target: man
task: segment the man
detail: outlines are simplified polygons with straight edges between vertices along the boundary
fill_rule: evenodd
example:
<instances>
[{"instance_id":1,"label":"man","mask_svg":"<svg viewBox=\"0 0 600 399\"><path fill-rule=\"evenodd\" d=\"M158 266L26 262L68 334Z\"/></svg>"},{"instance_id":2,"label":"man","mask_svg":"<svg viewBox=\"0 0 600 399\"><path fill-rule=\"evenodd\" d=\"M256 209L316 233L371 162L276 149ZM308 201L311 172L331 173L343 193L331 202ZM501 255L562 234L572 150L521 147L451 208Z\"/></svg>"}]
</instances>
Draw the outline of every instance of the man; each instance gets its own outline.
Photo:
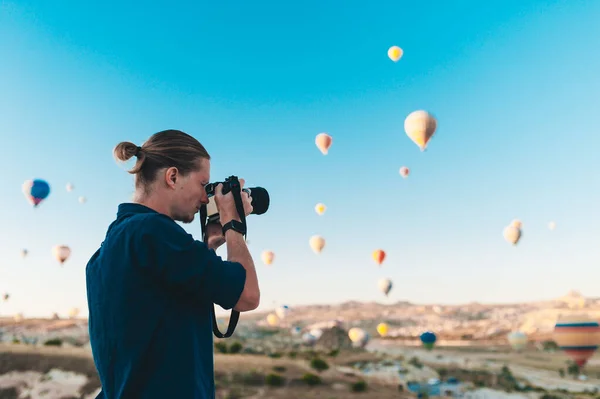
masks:
<instances>
[{"instance_id":1,"label":"man","mask_svg":"<svg viewBox=\"0 0 600 399\"><path fill-rule=\"evenodd\" d=\"M191 223L201 206L208 203L205 187L210 182L210 157L204 147L194 138L180 131L169 130L153 134L141 147L129 142L121 142L114 150L115 158L125 161L136 155L138 161L130 172L136 176L134 202L119 204L116 220L111 223L101 246L91 258L86 268L90 339L94 359L103 389L97 398L116 399L202 399L215 397L212 322L212 303L242 312L253 310L259 305L260 293L254 263L242 235L232 228L223 232L220 224L208 224L206 244L195 240L176 222ZM223 225L232 220L240 220L232 194L223 195L219 185L215 191L215 199ZM252 212L251 197L244 192L242 197L246 216ZM227 241L227 261L223 260L213 251Z\"/></svg>"}]
</instances>

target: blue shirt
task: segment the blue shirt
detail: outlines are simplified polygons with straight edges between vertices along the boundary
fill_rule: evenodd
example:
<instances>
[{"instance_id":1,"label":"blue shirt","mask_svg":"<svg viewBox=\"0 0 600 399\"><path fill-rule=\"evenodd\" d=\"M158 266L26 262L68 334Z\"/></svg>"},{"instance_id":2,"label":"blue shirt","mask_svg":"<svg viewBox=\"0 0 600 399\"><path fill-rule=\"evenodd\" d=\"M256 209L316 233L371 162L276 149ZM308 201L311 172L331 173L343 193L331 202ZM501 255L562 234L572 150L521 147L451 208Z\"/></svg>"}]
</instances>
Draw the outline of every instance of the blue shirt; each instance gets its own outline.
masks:
<instances>
[{"instance_id":1,"label":"blue shirt","mask_svg":"<svg viewBox=\"0 0 600 399\"><path fill-rule=\"evenodd\" d=\"M232 309L239 299L245 283L246 271L240 263L224 261L202 242L197 241L172 219L140 204L126 203L119 206L116 220L109 226L104 242L87 263L86 276L90 338L93 356L103 389L98 398L115 399L202 399L215 397L212 319L211 310L214 302L225 309Z\"/></svg>"}]
</instances>

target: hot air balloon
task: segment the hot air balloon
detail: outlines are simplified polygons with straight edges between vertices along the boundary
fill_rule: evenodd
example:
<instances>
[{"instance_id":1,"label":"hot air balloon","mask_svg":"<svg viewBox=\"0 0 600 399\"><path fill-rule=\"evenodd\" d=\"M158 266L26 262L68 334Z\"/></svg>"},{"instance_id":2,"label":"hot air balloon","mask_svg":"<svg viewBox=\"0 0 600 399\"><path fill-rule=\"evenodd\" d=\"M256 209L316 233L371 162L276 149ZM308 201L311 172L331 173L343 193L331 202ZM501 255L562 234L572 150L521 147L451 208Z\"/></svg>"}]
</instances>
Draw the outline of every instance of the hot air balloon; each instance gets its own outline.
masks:
<instances>
[{"instance_id":1,"label":"hot air balloon","mask_svg":"<svg viewBox=\"0 0 600 399\"><path fill-rule=\"evenodd\" d=\"M369 339L369 335L364 330L360 328L354 327L349 330L348 335L350 339L355 347L363 347L368 343Z\"/></svg>"},{"instance_id":2,"label":"hot air balloon","mask_svg":"<svg viewBox=\"0 0 600 399\"><path fill-rule=\"evenodd\" d=\"M520 239L522 234L520 228L511 225L506 227L503 231L503 235L505 239L505 240L514 245L516 245Z\"/></svg>"},{"instance_id":3,"label":"hot air balloon","mask_svg":"<svg viewBox=\"0 0 600 399\"><path fill-rule=\"evenodd\" d=\"M82 196L81 195L78 199L79 203L83 204L87 202L87 201L86 197Z\"/></svg>"},{"instance_id":4,"label":"hot air balloon","mask_svg":"<svg viewBox=\"0 0 600 399\"><path fill-rule=\"evenodd\" d=\"M392 288L392 281L389 279L386 278L379 280L378 285L379 288L387 297Z\"/></svg>"},{"instance_id":5,"label":"hot air balloon","mask_svg":"<svg viewBox=\"0 0 600 399\"><path fill-rule=\"evenodd\" d=\"M274 253L271 251L263 251L261 255L261 258L264 264L267 265L271 265L274 259Z\"/></svg>"},{"instance_id":6,"label":"hot air balloon","mask_svg":"<svg viewBox=\"0 0 600 399\"><path fill-rule=\"evenodd\" d=\"M5 302L8 301L9 297L10 299L10 294L6 293L4 294L3 295L3 299Z\"/></svg>"},{"instance_id":7,"label":"hot air balloon","mask_svg":"<svg viewBox=\"0 0 600 399\"><path fill-rule=\"evenodd\" d=\"M25 258L28 254L28 250L26 249L22 249L21 252L21 257Z\"/></svg>"},{"instance_id":8,"label":"hot air balloon","mask_svg":"<svg viewBox=\"0 0 600 399\"><path fill-rule=\"evenodd\" d=\"M315 141L316 145L323 155L327 155L330 147L332 143L332 137L325 133L321 133L316 136L316 137Z\"/></svg>"},{"instance_id":9,"label":"hot air balloon","mask_svg":"<svg viewBox=\"0 0 600 399\"><path fill-rule=\"evenodd\" d=\"M388 57L393 61L396 62L401 58L403 54L403 50L400 47L396 46L391 46L388 50L387 55L388 53Z\"/></svg>"},{"instance_id":10,"label":"hot air balloon","mask_svg":"<svg viewBox=\"0 0 600 399\"><path fill-rule=\"evenodd\" d=\"M275 314L272 313L267 316L267 322L269 326L277 326L277 325L279 322L279 320L276 314Z\"/></svg>"},{"instance_id":11,"label":"hot air balloon","mask_svg":"<svg viewBox=\"0 0 600 399\"><path fill-rule=\"evenodd\" d=\"M301 327L297 326L293 326L290 331L292 335L296 336L300 334L302 331Z\"/></svg>"},{"instance_id":12,"label":"hot air balloon","mask_svg":"<svg viewBox=\"0 0 600 399\"><path fill-rule=\"evenodd\" d=\"M428 143L435 133L437 126L437 122L435 118L427 112L422 110L411 112L406 118L404 124L405 131L409 138L423 151L427 148Z\"/></svg>"},{"instance_id":13,"label":"hot air balloon","mask_svg":"<svg viewBox=\"0 0 600 399\"><path fill-rule=\"evenodd\" d=\"M315 344L317 340L317 338L308 332L302 335L302 340L304 344L310 346Z\"/></svg>"},{"instance_id":14,"label":"hot air balloon","mask_svg":"<svg viewBox=\"0 0 600 399\"><path fill-rule=\"evenodd\" d=\"M426 349L431 350L434 346L437 339L436 334L430 331L425 331L427 332L423 332L420 336L420 339L423 345Z\"/></svg>"},{"instance_id":15,"label":"hot air balloon","mask_svg":"<svg viewBox=\"0 0 600 399\"><path fill-rule=\"evenodd\" d=\"M512 348L516 350L516 351L520 351L526 347L528 342L528 340L527 336L524 332L518 331L514 331L510 333L509 333L507 337L508 341Z\"/></svg>"},{"instance_id":16,"label":"hot air balloon","mask_svg":"<svg viewBox=\"0 0 600 399\"><path fill-rule=\"evenodd\" d=\"M15 322L19 322L23 320L24 318L24 317L23 313L18 313L13 316Z\"/></svg>"},{"instance_id":17,"label":"hot air balloon","mask_svg":"<svg viewBox=\"0 0 600 399\"><path fill-rule=\"evenodd\" d=\"M408 177L408 176L410 172L409 168L405 166L402 166L399 170L399 174L404 178Z\"/></svg>"},{"instance_id":18,"label":"hot air balloon","mask_svg":"<svg viewBox=\"0 0 600 399\"><path fill-rule=\"evenodd\" d=\"M46 181L39 179L25 181L22 186L23 193L29 202L36 208L41 202L47 198L50 192L50 186Z\"/></svg>"},{"instance_id":19,"label":"hot air balloon","mask_svg":"<svg viewBox=\"0 0 600 399\"><path fill-rule=\"evenodd\" d=\"M52 248L52 251L53 255L57 261L59 261L61 265L69 258L71 253L71 249L67 246L63 245L57 245Z\"/></svg>"},{"instance_id":20,"label":"hot air balloon","mask_svg":"<svg viewBox=\"0 0 600 399\"><path fill-rule=\"evenodd\" d=\"M556 223L553 221L552 221L548 223L548 227L550 230L554 230L556 226Z\"/></svg>"},{"instance_id":21,"label":"hot air balloon","mask_svg":"<svg viewBox=\"0 0 600 399\"><path fill-rule=\"evenodd\" d=\"M317 235L310 237L309 244L310 246L313 251L318 254L322 251L325 245L325 239Z\"/></svg>"},{"instance_id":22,"label":"hot air balloon","mask_svg":"<svg viewBox=\"0 0 600 399\"><path fill-rule=\"evenodd\" d=\"M279 307L275 310L277 317L282 320L286 318L290 311L290 309L288 305L283 305Z\"/></svg>"},{"instance_id":23,"label":"hot air balloon","mask_svg":"<svg viewBox=\"0 0 600 399\"><path fill-rule=\"evenodd\" d=\"M318 340L323 334L323 330L319 328L314 328L310 330L309 333L313 336Z\"/></svg>"},{"instance_id":24,"label":"hot air balloon","mask_svg":"<svg viewBox=\"0 0 600 399\"><path fill-rule=\"evenodd\" d=\"M596 351L600 342L600 326L598 322L585 315L568 315L559 318L555 325L553 339L562 350L580 367L584 367L588 360Z\"/></svg>"},{"instance_id":25,"label":"hot air balloon","mask_svg":"<svg viewBox=\"0 0 600 399\"><path fill-rule=\"evenodd\" d=\"M69 312L69 318L73 319L75 318L79 315L80 311L78 308L74 307L75 308L71 308Z\"/></svg>"},{"instance_id":26,"label":"hot air balloon","mask_svg":"<svg viewBox=\"0 0 600 399\"><path fill-rule=\"evenodd\" d=\"M68 184L67 182L66 187L67 192L69 192L73 191L74 187L73 184L69 183Z\"/></svg>"},{"instance_id":27,"label":"hot air balloon","mask_svg":"<svg viewBox=\"0 0 600 399\"><path fill-rule=\"evenodd\" d=\"M389 328L387 324L385 323L379 323L376 328L378 333L383 337L387 336Z\"/></svg>"},{"instance_id":28,"label":"hot air balloon","mask_svg":"<svg viewBox=\"0 0 600 399\"><path fill-rule=\"evenodd\" d=\"M520 229L522 228L522 224L521 220L517 219L515 219L511 222L510 226L514 227L518 229Z\"/></svg>"},{"instance_id":29,"label":"hot air balloon","mask_svg":"<svg viewBox=\"0 0 600 399\"><path fill-rule=\"evenodd\" d=\"M324 204L320 203L317 203L315 207L315 211L318 215L322 215L325 211L326 210L326 206Z\"/></svg>"},{"instance_id":30,"label":"hot air balloon","mask_svg":"<svg viewBox=\"0 0 600 399\"><path fill-rule=\"evenodd\" d=\"M372 256L375 262L379 265L381 265L383 262L386 256L386 254L384 250L378 249L379 250L375 250L372 254Z\"/></svg>"}]
</instances>

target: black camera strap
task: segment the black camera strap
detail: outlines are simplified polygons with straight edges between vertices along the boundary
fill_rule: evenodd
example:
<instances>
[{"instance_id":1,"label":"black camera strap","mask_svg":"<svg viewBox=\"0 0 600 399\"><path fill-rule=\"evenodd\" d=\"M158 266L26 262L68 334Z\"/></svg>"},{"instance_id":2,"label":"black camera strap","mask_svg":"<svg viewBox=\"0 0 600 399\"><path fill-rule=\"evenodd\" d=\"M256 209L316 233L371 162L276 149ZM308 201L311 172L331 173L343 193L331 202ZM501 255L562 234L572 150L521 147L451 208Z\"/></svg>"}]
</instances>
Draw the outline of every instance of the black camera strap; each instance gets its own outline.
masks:
<instances>
[{"instance_id":1,"label":"black camera strap","mask_svg":"<svg viewBox=\"0 0 600 399\"><path fill-rule=\"evenodd\" d=\"M218 338L227 338L231 337L238 323L240 312L232 309L227 330L224 335L218 327L214 304L213 303L212 316L212 322L213 334ZM231 181L232 191L236 208L242 224L246 227L246 219L241 196L241 187L236 177L235 180ZM204 204L200 209L200 218L202 233L202 238L205 243L207 243L206 231L207 217L207 210ZM245 239L247 234L243 234Z\"/></svg>"}]
</instances>

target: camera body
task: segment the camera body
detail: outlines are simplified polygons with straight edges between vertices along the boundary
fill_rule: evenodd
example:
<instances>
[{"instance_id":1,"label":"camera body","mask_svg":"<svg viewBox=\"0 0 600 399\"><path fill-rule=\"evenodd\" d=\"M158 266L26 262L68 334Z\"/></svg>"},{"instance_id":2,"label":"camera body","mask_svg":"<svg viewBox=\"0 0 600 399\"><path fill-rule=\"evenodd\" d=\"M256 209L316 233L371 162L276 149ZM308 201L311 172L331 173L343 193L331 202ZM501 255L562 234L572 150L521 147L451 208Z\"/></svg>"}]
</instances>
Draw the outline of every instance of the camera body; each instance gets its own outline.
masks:
<instances>
[{"instance_id":1,"label":"camera body","mask_svg":"<svg viewBox=\"0 0 600 399\"><path fill-rule=\"evenodd\" d=\"M216 188L220 184L222 184L222 193L226 194L234 190L239 189L240 185L238 178L235 176L230 176L222 182L216 182L210 183L205 186L205 189L209 199L209 203L206 205L208 222L220 222L220 217L214 197ZM244 188L240 190L247 193L252 197L252 202L253 210L251 214L259 215L264 213L269 209L270 199L268 192L263 187L254 187L252 188Z\"/></svg>"}]
</instances>

